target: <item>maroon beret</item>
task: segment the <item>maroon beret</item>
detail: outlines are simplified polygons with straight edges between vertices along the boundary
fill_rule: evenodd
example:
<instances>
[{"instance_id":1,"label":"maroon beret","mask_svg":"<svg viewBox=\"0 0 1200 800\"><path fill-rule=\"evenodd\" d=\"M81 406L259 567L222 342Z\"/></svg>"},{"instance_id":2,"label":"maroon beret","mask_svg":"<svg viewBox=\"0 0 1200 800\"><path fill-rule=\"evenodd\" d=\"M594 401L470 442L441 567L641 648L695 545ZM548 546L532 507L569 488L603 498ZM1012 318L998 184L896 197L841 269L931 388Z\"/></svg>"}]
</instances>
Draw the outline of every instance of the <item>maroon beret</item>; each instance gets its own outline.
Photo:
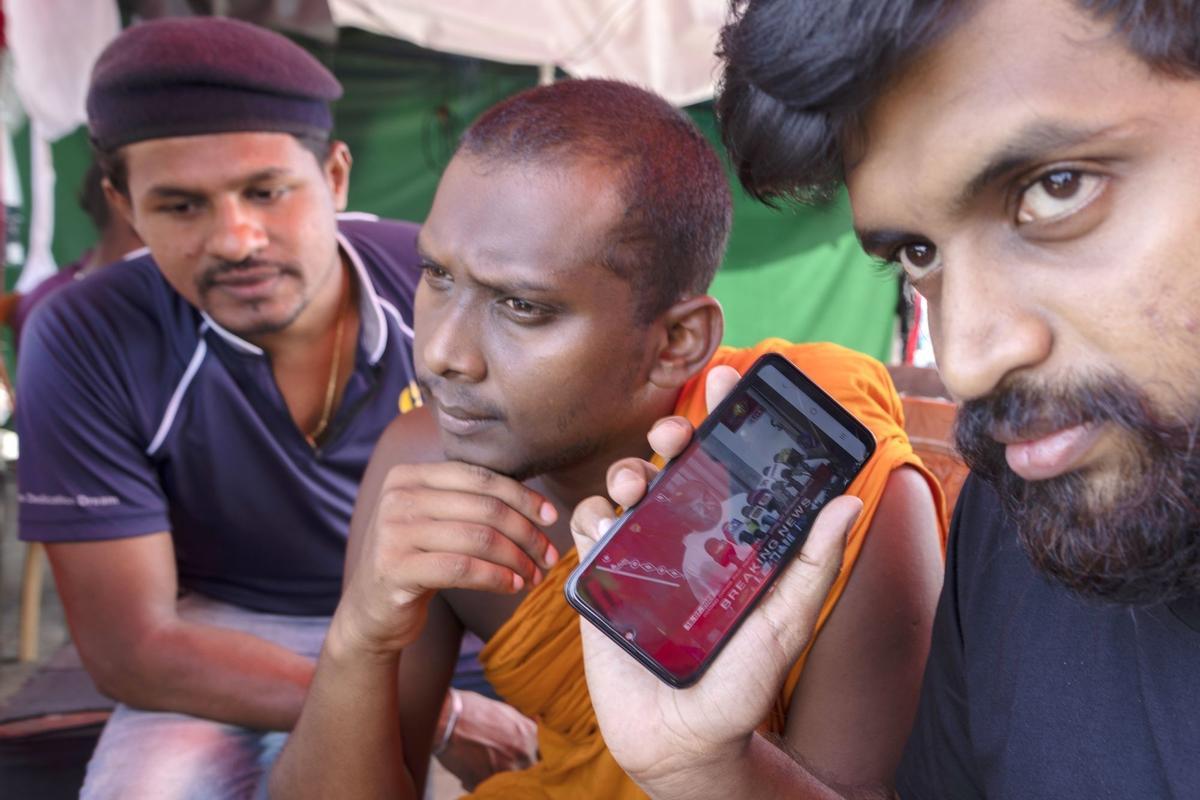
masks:
<instances>
[{"instance_id":1,"label":"maroon beret","mask_svg":"<svg viewBox=\"0 0 1200 800\"><path fill-rule=\"evenodd\" d=\"M329 103L341 96L341 86L331 73L305 50L281 35L245 22L220 17L161 18L128 28L103 50L93 69L87 100L88 125L93 142L103 151L146 139L242 131L271 131L324 136L333 128Z\"/></svg>"}]
</instances>

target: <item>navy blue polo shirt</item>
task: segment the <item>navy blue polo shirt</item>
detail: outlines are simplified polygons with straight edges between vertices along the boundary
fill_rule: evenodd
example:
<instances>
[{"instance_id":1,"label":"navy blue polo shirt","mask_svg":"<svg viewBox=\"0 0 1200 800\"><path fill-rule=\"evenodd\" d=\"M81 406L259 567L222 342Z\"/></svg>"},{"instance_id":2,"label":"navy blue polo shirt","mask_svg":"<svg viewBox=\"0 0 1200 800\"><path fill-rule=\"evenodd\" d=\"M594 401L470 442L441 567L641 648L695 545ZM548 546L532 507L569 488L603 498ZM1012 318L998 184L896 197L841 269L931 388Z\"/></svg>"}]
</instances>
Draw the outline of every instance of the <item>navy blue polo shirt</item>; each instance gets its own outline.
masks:
<instances>
[{"instance_id":1,"label":"navy blue polo shirt","mask_svg":"<svg viewBox=\"0 0 1200 800\"><path fill-rule=\"evenodd\" d=\"M420 272L415 224L379 221L362 214L339 217L339 244L358 282L361 323L353 373L320 448L314 450L294 423L275 382L268 358L258 347L225 330L173 291L147 253L66 288L36 310L26 328L18 375L18 427L22 450L18 473L21 539L51 542L108 540L171 531L181 586L241 607L282 614L329 615L339 599L346 538L357 489L370 455L385 426L397 415L399 398L412 382L412 299Z\"/></svg>"}]
</instances>

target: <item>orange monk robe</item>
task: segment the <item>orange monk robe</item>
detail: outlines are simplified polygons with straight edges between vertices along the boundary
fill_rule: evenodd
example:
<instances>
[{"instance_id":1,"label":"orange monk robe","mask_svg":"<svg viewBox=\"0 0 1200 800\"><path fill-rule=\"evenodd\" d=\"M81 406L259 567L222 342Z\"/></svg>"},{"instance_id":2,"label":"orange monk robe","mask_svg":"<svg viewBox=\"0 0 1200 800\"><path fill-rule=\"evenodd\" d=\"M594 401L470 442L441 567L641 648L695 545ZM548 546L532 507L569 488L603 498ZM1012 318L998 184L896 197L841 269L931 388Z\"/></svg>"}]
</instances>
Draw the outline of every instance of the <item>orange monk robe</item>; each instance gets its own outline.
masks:
<instances>
[{"instance_id":1,"label":"orange monk robe","mask_svg":"<svg viewBox=\"0 0 1200 800\"><path fill-rule=\"evenodd\" d=\"M489 681L506 701L538 722L540 761L527 770L497 774L479 786L472 798L539 798L565 800L589 797L621 799L646 797L611 758L600 734L586 686L578 616L565 601L563 590L568 575L579 561L573 550L555 566L479 654ZM946 532L946 510L942 489L914 453L904 433L901 402L883 365L867 356L830 344L794 345L781 340L767 340L750 349L721 348L703 372L684 386L675 410L697 424L707 415L703 379L710 367L728 363L742 373L764 352L781 352L873 431L878 443L876 453L847 491L863 499L864 510L848 537L843 569L825 601L816 626L818 635L846 586L891 472L904 464L914 467L926 478L937 506L940 538L944 548ZM807 650L792 670L765 728L780 734L783 730L787 706L807 658ZM641 713L631 706L629 714Z\"/></svg>"}]
</instances>

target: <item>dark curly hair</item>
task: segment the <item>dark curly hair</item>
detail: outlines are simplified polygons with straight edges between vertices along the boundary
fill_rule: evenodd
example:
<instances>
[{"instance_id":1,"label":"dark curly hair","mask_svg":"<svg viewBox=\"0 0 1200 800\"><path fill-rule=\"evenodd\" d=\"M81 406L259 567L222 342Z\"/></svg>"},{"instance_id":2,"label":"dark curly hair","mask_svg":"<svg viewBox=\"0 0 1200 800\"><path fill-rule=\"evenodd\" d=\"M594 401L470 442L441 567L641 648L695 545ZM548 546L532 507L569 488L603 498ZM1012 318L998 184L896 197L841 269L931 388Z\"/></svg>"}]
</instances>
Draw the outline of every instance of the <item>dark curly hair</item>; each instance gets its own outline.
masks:
<instances>
[{"instance_id":1,"label":"dark curly hair","mask_svg":"<svg viewBox=\"0 0 1200 800\"><path fill-rule=\"evenodd\" d=\"M734 0L734 16L722 32L718 52L725 66L716 107L723 138L739 178L750 194L769 203L781 198L809 202L826 200L843 180L843 146L857 134L863 114L898 70L933 46L978 4L967 0ZM1115 31L1126 38L1132 51L1156 69L1175 75L1200 75L1200 4L1192 0L1076 0L1079 6L1102 19L1111 20Z\"/></svg>"}]
</instances>

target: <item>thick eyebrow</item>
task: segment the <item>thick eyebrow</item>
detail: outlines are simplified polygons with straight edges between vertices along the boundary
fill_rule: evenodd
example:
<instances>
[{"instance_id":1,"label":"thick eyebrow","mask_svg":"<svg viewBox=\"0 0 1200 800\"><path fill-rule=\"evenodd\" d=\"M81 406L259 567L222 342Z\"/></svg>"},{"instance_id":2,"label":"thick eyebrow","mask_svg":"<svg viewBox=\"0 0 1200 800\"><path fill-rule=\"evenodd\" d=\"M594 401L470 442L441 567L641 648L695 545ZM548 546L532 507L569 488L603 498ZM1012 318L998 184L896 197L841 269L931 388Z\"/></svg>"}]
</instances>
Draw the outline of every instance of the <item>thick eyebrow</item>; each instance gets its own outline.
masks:
<instances>
[{"instance_id":1,"label":"thick eyebrow","mask_svg":"<svg viewBox=\"0 0 1200 800\"><path fill-rule=\"evenodd\" d=\"M969 206L996 181L1023 171L1045 162L1060 152L1106 136L1120 126L1107 126L1100 128L1086 128L1050 122L1033 122L1022 129L991 156L969 181L953 202L953 207L957 212Z\"/></svg>"},{"instance_id":2,"label":"thick eyebrow","mask_svg":"<svg viewBox=\"0 0 1200 800\"><path fill-rule=\"evenodd\" d=\"M481 279L478 275L470 274L469 278L472 282L487 289L493 293L500 295L528 293L548 293L556 291L554 287L524 278L519 278L510 280L502 279L489 281ZM423 262L441 267L445 266L431 255L422 242L419 233L416 248L418 256Z\"/></svg>"},{"instance_id":3,"label":"thick eyebrow","mask_svg":"<svg viewBox=\"0 0 1200 800\"><path fill-rule=\"evenodd\" d=\"M476 281L498 294L544 294L558 291L553 287L525 279L503 280L491 282Z\"/></svg>"},{"instance_id":4,"label":"thick eyebrow","mask_svg":"<svg viewBox=\"0 0 1200 800\"><path fill-rule=\"evenodd\" d=\"M176 186L169 184L155 185L149 189L149 194L159 198L170 197L182 197L192 199L204 198L204 193L191 188ZM282 167L270 167L237 179L233 184L239 186L249 185L276 179L290 175L290 171Z\"/></svg>"},{"instance_id":5,"label":"thick eyebrow","mask_svg":"<svg viewBox=\"0 0 1200 800\"><path fill-rule=\"evenodd\" d=\"M1033 122L1022 129L988 158L969 180L951 203L953 214L960 214L971 205L997 181L1025 171L1048 160L1059 152L1108 136L1123 126L1080 127L1050 122ZM899 245L924 238L911 232L892 229L855 229L862 247L867 253L880 257L887 257Z\"/></svg>"},{"instance_id":6,"label":"thick eyebrow","mask_svg":"<svg viewBox=\"0 0 1200 800\"><path fill-rule=\"evenodd\" d=\"M183 198L191 200L203 199L204 194L189 189L167 185L153 187L149 190L149 194L155 198L168 199Z\"/></svg>"}]
</instances>

